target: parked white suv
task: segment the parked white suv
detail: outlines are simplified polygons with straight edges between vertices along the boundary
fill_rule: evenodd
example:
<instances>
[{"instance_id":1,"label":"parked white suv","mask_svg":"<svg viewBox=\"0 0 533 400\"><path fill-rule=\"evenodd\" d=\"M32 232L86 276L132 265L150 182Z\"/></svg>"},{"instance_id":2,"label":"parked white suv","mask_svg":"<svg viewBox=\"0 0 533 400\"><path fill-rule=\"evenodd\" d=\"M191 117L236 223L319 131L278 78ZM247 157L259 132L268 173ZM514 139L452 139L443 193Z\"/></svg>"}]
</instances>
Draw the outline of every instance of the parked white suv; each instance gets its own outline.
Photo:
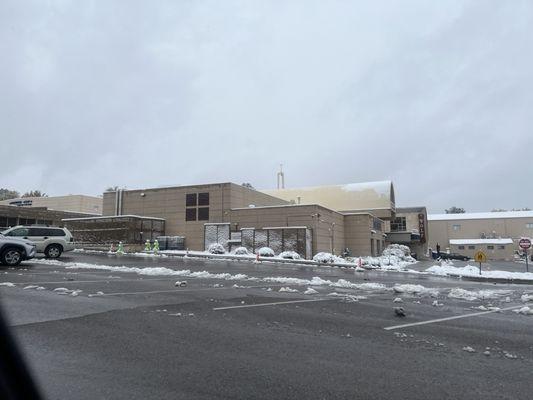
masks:
<instances>
[{"instance_id":1,"label":"parked white suv","mask_svg":"<svg viewBox=\"0 0 533 400\"><path fill-rule=\"evenodd\" d=\"M37 253L44 253L47 258L58 258L64 251L70 251L74 249L74 243L72 235L66 228L43 226L33 226L17 226L6 230L1 233L7 237L15 237L29 240L35 244Z\"/></svg>"},{"instance_id":2,"label":"parked white suv","mask_svg":"<svg viewBox=\"0 0 533 400\"><path fill-rule=\"evenodd\" d=\"M3 265L14 266L19 265L21 261L30 259L34 257L36 252L36 246L28 240L12 237L6 237L0 233L0 264Z\"/></svg>"}]
</instances>

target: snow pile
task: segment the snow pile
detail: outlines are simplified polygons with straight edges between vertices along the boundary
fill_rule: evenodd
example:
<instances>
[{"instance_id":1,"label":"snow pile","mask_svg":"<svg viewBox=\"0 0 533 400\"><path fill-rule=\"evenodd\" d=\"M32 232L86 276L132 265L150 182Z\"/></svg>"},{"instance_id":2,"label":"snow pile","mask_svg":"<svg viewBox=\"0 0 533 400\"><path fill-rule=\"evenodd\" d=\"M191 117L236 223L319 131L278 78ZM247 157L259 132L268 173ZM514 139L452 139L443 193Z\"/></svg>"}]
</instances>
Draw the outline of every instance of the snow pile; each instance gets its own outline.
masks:
<instances>
[{"instance_id":1,"label":"snow pile","mask_svg":"<svg viewBox=\"0 0 533 400\"><path fill-rule=\"evenodd\" d=\"M337 297L341 299L342 301L347 302L356 302L360 300L363 300L367 298L366 296L360 296L343 293L342 293L333 292L328 294L328 296Z\"/></svg>"},{"instance_id":2,"label":"snow pile","mask_svg":"<svg viewBox=\"0 0 533 400\"><path fill-rule=\"evenodd\" d=\"M287 259L292 259L296 260L301 259L301 257L297 252L291 251L285 251L281 253L280 253L278 257L280 258Z\"/></svg>"},{"instance_id":3,"label":"snow pile","mask_svg":"<svg viewBox=\"0 0 533 400\"><path fill-rule=\"evenodd\" d=\"M303 293L307 295L312 295L320 293L316 290L312 288L308 288L308 289L303 292Z\"/></svg>"},{"instance_id":4,"label":"snow pile","mask_svg":"<svg viewBox=\"0 0 533 400\"><path fill-rule=\"evenodd\" d=\"M519 309L515 310L513 310L513 312L524 315L533 315L533 311L530 307L526 306L524 306Z\"/></svg>"},{"instance_id":5,"label":"snow pile","mask_svg":"<svg viewBox=\"0 0 533 400\"><path fill-rule=\"evenodd\" d=\"M464 289L458 288L454 288L449 291L448 297L470 301L490 299L494 299L511 293L511 291L507 290L489 290L469 291Z\"/></svg>"},{"instance_id":6,"label":"snow pile","mask_svg":"<svg viewBox=\"0 0 533 400\"><path fill-rule=\"evenodd\" d=\"M446 265L443 264L439 265L435 265L425 270L425 272L441 276L452 275L466 277L481 277L490 279L521 280L533 280L533 273L532 273L501 271L497 270L489 271L482 270L481 276L478 267L470 265L463 267L455 267L452 265Z\"/></svg>"},{"instance_id":7,"label":"snow pile","mask_svg":"<svg viewBox=\"0 0 533 400\"><path fill-rule=\"evenodd\" d=\"M63 287L59 287L52 290L58 294L63 295L79 296L78 295L83 291L80 289L70 289Z\"/></svg>"},{"instance_id":8,"label":"snow pile","mask_svg":"<svg viewBox=\"0 0 533 400\"><path fill-rule=\"evenodd\" d=\"M14 286L16 285L11 282L2 282L1 281L0 286L11 287L16 287Z\"/></svg>"},{"instance_id":9,"label":"snow pile","mask_svg":"<svg viewBox=\"0 0 533 400\"><path fill-rule=\"evenodd\" d=\"M41 286L35 285L29 285L27 286L22 289L27 290L33 289L38 290L44 290L45 288Z\"/></svg>"},{"instance_id":10,"label":"snow pile","mask_svg":"<svg viewBox=\"0 0 533 400\"><path fill-rule=\"evenodd\" d=\"M398 284L393 287L393 291L396 293L419 294L428 294L433 297L438 296L439 292L437 289L427 288L421 285L415 284Z\"/></svg>"},{"instance_id":11,"label":"snow pile","mask_svg":"<svg viewBox=\"0 0 533 400\"><path fill-rule=\"evenodd\" d=\"M225 254L226 251L222 245L218 243L212 243L208 248L208 253L213 254Z\"/></svg>"},{"instance_id":12,"label":"snow pile","mask_svg":"<svg viewBox=\"0 0 533 400\"><path fill-rule=\"evenodd\" d=\"M279 284L286 286L298 285L299 286L323 286L327 287L367 291L389 292L394 290L399 293L406 293L427 294L438 293L437 289L426 288L420 285L395 285L394 288L385 286L384 284L368 282L360 283L351 282L345 279L339 279L335 281L324 279L316 276L311 279L278 276L264 277L256 277L243 274L219 273L212 273L207 271L175 270L164 267L136 267L116 266L92 264L75 262L57 262L57 265L61 265L67 269L84 269L103 270L124 273L134 273L145 276L170 276L184 278L215 279L230 281L240 281L259 282Z\"/></svg>"},{"instance_id":13,"label":"snow pile","mask_svg":"<svg viewBox=\"0 0 533 400\"><path fill-rule=\"evenodd\" d=\"M295 289L293 289L289 287L281 287L279 290L279 292L284 292L295 293L299 293L299 291Z\"/></svg>"},{"instance_id":14,"label":"snow pile","mask_svg":"<svg viewBox=\"0 0 533 400\"><path fill-rule=\"evenodd\" d=\"M313 257L313 261L326 264L329 263L345 263L345 260L340 257L339 257L327 252L319 252Z\"/></svg>"},{"instance_id":15,"label":"snow pile","mask_svg":"<svg viewBox=\"0 0 533 400\"><path fill-rule=\"evenodd\" d=\"M397 258L401 261L405 261L411 263L415 263L416 261L411 255L411 251L409 247L404 245L396 244L391 244L384 249L382 253L382 257L389 257L393 256Z\"/></svg>"},{"instance_id":16,"label":"snow pile","mask_svg":"<svg viewBox=\"0 0 533 400\"><path fill-rule=\"evenodd\" d=\"M475 351L475 349L470 346L466 346L462 348L462 350L470 353L474 353Z\"/></svg>"},{"instance_id":17,"label":"snow pile","mask_svg":"<svg viewBox=\"0 0 533 400\"><path fill-rule=\"evenodd\" d=\"M524 293L521 297L521 301L525 303L526 302L533 301L533 295L525 294Z\"/></svg>"},{"instance_id":18,"label":"snow pile","mask_svg":"<svg viewBox=\"0 0 533 400\"><path fill-rule=\"evenodd\" d=\"M402 298L398 297L397 297L392 301L395 303L403 303L403 302Z\"/></svg>"},{"instance_id":19,"label":"snow pile","mask_svg":"<svg viewBox=\"0 0 533 400\"><path fill-rule=\"evenodd\" d=\"M250 255L250 252L246 249L248 248L242 247L237 247L233 252L233 254L238 255Z\"/></svg>"},{"instance_id":20,"label":"snow pile","mask_svg":"<svg viewBox=\"0 0 533 400\"><path fill-rule=\"evenodd\" d=\"M271 248L267 247L261 247L257 252L258 255L262 257L274 257L275 255L274 251Z\"/></svg>"}]
</instances>

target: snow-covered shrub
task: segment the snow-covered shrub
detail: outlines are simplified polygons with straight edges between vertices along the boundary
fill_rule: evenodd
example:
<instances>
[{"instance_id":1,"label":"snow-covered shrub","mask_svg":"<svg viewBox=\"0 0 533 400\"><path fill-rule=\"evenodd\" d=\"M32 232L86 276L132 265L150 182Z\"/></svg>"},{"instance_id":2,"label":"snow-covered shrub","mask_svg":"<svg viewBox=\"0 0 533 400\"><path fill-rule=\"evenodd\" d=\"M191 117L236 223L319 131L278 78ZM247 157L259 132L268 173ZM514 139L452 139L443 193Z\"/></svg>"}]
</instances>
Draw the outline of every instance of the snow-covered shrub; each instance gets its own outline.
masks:
<instances>
[{"instance_id":1,"label":"snow-covered shrub","mask_svg":"<svg viewBox=\"0 0 533 400\"><path fill-rule=\"evenodd\" d=\"M262 257L274 257L275 255L274 251L271 248L267 247L261 247L257 252L258 255Z\"/></svg>"},{"instance_id":2,"label":"snow-covered shrub","mask_svg":"<svg viewBox=\"0 0 533 400\"><path fill-rule=\"evenodd\" d=\"M208 251L211 254L223 254L226 252L224 248L221 244L217 243L214 243L210 245L209 244Z\"/></svg>"},{"instance_id":3,"label":"snow-covered shrub","mask_svg":"<svg viewBox=\"0 0 533 400\"><path fill-rule=\"evenodd\" d=\"M343 259L330 253L326 252L319 252L313 257L313 261L319 262L322 263L343 263L344 261Z\"/></svg>"},{"instance_id":4,"label":"snow-covered shrub","mask_svg":"<svg viewBox=\"0 0 533 400\"><path fill-rule=\"evenodd\" d=\"M232 252L236 255L249 255L250 253L247 249L246 247L238 247Z\"/></svg>"},{"instance_id":5,"label":"snow-covered shrub","mask_svg":"<svg viewBox=\"0 0 533 400\"><path fill-rule=\"evenodd\" d=\"M281 258L286 259L295 259L293 260L301 259L301 257L297 252L291 251L285 251L279 254L280 259Z\"/></svg>"}]
</instances>

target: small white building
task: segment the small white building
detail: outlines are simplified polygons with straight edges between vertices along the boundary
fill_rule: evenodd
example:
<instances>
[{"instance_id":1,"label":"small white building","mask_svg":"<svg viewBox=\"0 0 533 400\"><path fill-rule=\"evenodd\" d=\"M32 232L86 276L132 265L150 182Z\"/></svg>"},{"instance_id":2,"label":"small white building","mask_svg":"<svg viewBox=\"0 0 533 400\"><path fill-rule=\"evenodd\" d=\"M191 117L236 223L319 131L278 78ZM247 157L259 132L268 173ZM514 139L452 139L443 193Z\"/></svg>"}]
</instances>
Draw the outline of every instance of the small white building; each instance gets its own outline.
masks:
<instances>
[{"instance_id":1,"label":"small white building","mask_svg":"<svg viewBox=\"0 0 533 400\"><path fill-rule=\"evenodd\" d=\"M474 259L474 254L478 251L482 251L486 254L488 259L495 260L512 260L513 258L516 247L514 244L513 239L509 238L492 238L487 239L450 239L450 251L453 253L458 253Z\"/></svg>"}]
</instances>

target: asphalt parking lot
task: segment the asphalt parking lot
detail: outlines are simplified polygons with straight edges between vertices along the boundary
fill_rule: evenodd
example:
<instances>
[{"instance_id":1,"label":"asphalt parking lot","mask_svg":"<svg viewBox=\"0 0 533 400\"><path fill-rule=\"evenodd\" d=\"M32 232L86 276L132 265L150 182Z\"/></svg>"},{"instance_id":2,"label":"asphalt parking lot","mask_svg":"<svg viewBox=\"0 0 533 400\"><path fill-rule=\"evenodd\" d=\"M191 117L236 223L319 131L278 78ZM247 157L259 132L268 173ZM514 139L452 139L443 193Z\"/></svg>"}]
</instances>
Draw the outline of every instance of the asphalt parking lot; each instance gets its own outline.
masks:
<instances>
[{"instance_id":1,"label":"asphalt parking lot","mask_svg":"<svg viewBox=\"0 0 533 400\"><path fill-rule=\"evenodd\" d=\"M355 272L349 269L264 263L215 261L178 258L154 258L77 254L70 254L57 263L27 262L17 269L0 269L1 301L15 333L46 396L51 399L306 399L398 398L424 399L431 398L527 399L533 387L530 370L533 366L533 316L517 314L514 310L523 306L521 295L533 292L533 286L482 283L426 275L391 272ZM474 299L450 298L452 288L485 295ZM417 293L395 292L392 287L405 284L422 286L426 289ZM314 276L335 284L340 279L355 285L307 284ZM402 307L407 315L403 318L396 316L393 307ZM183 275L169 275L167 270L189 272ZM175 287L177 280L186 282L186 286ZM310 287L318 293L304 294ZM150 276L143 273L152 268Z\"/></svg>"}]
</instances>

